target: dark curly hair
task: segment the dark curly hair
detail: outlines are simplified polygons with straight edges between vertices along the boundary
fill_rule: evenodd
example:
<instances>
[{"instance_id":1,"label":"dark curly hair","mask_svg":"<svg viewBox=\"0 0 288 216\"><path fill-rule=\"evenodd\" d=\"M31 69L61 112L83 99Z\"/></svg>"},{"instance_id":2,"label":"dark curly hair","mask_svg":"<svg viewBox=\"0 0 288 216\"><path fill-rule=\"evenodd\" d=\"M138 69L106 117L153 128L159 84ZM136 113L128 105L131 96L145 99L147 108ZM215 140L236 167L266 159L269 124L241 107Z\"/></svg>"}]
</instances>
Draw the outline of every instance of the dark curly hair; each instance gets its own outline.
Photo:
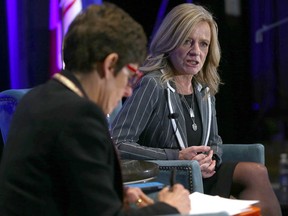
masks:
<instances>
[{"instance_id":1,"label":"dark curly hair","mask_svg":"<svg viewBox=\"0 0 288 216\"><path fill-rule=\"evenodd\" d=\"M129 63L142 63L146 55L146 49L147 39L142 26L135 21L131 16L115 5L104 1L102 5L91 5L74 19L69 28L64 40L64 46L63 51L65 66L66 69L72 71L77 71L83 73L87 73L95 67L95 62L101 62L110 54L114 52L118 54L119 58L116 67L116 74L125 65Z\"/></svg>"}]
</instances>

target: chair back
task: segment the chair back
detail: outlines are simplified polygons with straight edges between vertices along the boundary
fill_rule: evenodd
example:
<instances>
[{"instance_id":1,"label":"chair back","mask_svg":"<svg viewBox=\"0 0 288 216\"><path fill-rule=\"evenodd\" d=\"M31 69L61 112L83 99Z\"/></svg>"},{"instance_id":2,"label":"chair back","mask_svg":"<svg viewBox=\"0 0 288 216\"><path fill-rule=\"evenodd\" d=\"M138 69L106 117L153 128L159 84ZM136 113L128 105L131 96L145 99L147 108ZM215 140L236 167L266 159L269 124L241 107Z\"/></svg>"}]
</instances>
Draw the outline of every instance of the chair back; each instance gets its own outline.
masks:
<instances>
[{"instance_id":1,"label":"chair back","mask_svg":"<svg viewBox=\"0 0 288 216\"><path fill-rule=\"evenodd\" d=\"M21 99L30 89L11 89L0 92L0 128L4 145L6 144L7 139L11 121L14 113L18 104Z\"/></svg>"},{"instance_id":2,"label":"chair back","mask_svg":"<svg viewBox=\"0 0 288 216\"><path fill-rule=\"evenodd\" d=\"M261 143L252 143L250 144L223 144L223 153L222 158L223 162L229 162L227 161L234 162L244 161L249 162L255 162L265 164L265 148L263 144Z\"/></svg>"}]
</instances>

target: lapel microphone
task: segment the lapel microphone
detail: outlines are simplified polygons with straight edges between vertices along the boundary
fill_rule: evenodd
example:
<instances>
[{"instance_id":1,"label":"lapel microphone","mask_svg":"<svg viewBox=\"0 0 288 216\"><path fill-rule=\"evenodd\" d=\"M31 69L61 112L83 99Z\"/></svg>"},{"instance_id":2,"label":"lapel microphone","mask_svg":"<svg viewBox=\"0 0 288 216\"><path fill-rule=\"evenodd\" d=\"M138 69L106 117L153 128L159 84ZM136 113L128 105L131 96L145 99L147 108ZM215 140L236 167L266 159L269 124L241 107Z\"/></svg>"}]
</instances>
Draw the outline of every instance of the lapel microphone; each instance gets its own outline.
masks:
<instances>
[{"instance_id":1,"label":"lapel microphone","mask_svg":"<svg viewBox=\"0 0 288 216\"><path fill-rule=\"evenodd\" d=\"M168 115L168 118L171 119L176 119L180 116L179 115L178 113L172 113Z\"/></svg>"}]
</instances>

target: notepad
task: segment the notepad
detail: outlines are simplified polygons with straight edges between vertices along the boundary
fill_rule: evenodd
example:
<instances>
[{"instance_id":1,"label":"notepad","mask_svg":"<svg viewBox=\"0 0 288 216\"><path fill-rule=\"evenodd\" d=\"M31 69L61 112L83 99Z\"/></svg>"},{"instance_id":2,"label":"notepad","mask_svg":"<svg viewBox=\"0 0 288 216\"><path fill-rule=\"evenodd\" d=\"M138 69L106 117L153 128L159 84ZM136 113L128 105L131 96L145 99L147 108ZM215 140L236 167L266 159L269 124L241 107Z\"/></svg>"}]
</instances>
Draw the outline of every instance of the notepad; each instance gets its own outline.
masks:
<instances>
[{"instance_id":1,"label":"notepad","mask_svg":"<svg viewBox=\"0 0 288 216\"><path fill-rule=\"evenodd\" d=\"M189 195L189 196L191 203L191 209L190 214L193 215L201 214L206 213L213 213L226 212L230 215L235 215L246 211L254 204L258 203L260 201L256 200L246 200L232 199L224 198L217 196L213 196L204 194L197 192L195 192Z\"/></svg>"}]
</instances>

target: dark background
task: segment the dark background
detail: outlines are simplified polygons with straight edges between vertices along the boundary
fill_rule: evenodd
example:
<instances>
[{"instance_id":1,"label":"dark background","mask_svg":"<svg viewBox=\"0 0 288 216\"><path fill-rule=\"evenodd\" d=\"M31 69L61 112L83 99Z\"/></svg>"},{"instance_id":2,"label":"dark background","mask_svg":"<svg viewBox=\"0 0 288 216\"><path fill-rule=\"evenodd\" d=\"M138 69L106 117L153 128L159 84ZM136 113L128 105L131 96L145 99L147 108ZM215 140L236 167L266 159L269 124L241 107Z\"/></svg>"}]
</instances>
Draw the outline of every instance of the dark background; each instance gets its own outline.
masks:
<instances>
[{"instance_id":1,"label":"dark background","mask_svg":"<svg viewBox=\"0 0 288 216\"><path fill-rule=\"evenodd\" d=\"M247 143L262 142L265 146L276 145L284 151L288 151L286 142L287 128L288 94L288 79L287 75L288 69L288 22L263 33L263 42L255 43L255 33L264 25L270 25L286 18L288 14L288 0L240 0L240 15L227 14L224 0L194 0L193 3L203 5L213 13L219 27L219 38L222 51L222 58L219 70L220 75L224 84L220 88L220 92L216 95L219 132L223 139L224 143ZM49 0L19 0L18 4L19 38L21 46L19 50L19 61L14 64L20 64L22 82L18 88L29 88L47 81L50 77L49 68ZM164 2L168 3L164 15L173 7L187 1L175 0L111 0L129 13L135 19L142 24L149 40L153 33L159 10ZM10 68L8 51L7 20L6 1L0 1L0 63L1 67L0 76L0 91L11 88L10 77Z\"/></svg>"}]
</instances>

